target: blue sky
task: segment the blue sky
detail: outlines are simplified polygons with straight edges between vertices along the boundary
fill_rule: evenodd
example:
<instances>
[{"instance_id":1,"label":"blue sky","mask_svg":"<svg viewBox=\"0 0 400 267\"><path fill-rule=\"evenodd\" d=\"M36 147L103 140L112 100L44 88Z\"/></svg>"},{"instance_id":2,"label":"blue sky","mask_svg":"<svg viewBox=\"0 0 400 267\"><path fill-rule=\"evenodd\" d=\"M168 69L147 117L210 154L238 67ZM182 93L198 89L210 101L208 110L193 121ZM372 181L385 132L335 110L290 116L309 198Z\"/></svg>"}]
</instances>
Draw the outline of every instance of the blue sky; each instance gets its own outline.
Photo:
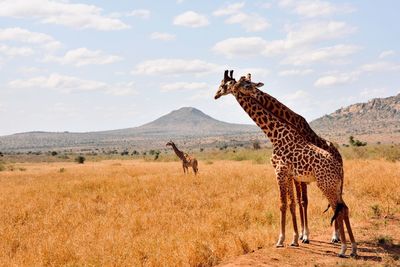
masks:
<instances>
[{"instance_id":1,"label":"blue sky","mask_svg":"<svg viewBox=\"0 0 400 267\"><path fill-rule=\"evenodd\" d=\"M146 1L16 0L0 0L0 135L36 130L53 131L89 131L125 128L141 125L180 107L193 106L218 119L231 122L252 123L231 95L216 101L212 98L226 69L235 69L236 78L251 71L253 80L265 83L264 90L310 120L332 112L341 107L373 98L394 95L400 92L400 36L399 1L332 1L316 0L224 1Z\"/></svg>"}]
</instances>

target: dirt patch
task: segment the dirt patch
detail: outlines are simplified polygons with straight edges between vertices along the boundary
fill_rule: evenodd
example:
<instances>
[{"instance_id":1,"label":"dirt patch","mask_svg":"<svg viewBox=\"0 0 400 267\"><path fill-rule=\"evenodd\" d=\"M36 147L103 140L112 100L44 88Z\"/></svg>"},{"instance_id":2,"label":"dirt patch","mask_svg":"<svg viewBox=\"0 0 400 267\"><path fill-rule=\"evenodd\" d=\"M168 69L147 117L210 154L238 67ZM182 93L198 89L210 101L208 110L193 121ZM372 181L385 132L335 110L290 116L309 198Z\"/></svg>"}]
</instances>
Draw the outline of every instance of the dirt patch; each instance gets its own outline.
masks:
<instances>
[{"instance_id":1,"label":"dirt patch","mask_svg":"<svg viewBox=\"0 0 400 267\"><path fill-rule=\"evenodd\" d=\"M355 258L338 258L337 254L340 249L340 244L333 244L324 240L327 236L319 236L310 240L310 244L302 244L298 247L273 248L275 247L263 248L253 252L224 262L218 266L222 267L255 266L332 266L336 265L341 266L400 266L400 247L399 243L400 235L400 220L399 216L393 216L389 218L374 219L360 227L356 227L356 231L359 233L358 237L358 256ZM347 256L350 252L350 243L347 252Z\"/></svg>"}]
</instances>

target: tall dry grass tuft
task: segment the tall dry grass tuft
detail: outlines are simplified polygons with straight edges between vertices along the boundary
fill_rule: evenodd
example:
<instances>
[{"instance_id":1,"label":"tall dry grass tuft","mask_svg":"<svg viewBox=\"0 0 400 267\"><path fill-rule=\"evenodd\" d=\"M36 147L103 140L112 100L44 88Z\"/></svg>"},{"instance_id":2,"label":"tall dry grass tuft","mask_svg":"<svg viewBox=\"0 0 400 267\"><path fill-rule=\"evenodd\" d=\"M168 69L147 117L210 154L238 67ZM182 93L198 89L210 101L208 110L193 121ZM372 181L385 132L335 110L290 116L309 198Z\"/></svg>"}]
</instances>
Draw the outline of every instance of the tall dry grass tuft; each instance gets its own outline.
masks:
<instances>
[{"instance_id":1,"label":"tall dry grass tuft","mask_svg":"<svg viewBox=\"0 0 400 267\"><path fill-rule=\"evenodd\" d=\"M1 171L0 176L0 266L70 265L123 266L174 266L179 265L202 266L212 266L232 256L248 253L260 247L272 247L278 236L279 207L277 187L272 167L267 164L258 164L253 161L228 161L214 160L212 164L200 161L200 175L183 175L180 162L150 162L125 160L119 161L88 162L83 165L68 163L15 164L15 171ZM345 162L345 199L350 208L352 222L356 225L374 216L371 206L378 205L382 216L400 213L400 182L399 163L376 160L352 160ZM310 222L311 234L325 234L328 241L330 232L329 221L331 214L322 214L327 202L313 184L310 188ZM287 227L288 239L292 232L290 223ZM23 172L17 168L25 168Z\"/></svg>"}]
</instances>

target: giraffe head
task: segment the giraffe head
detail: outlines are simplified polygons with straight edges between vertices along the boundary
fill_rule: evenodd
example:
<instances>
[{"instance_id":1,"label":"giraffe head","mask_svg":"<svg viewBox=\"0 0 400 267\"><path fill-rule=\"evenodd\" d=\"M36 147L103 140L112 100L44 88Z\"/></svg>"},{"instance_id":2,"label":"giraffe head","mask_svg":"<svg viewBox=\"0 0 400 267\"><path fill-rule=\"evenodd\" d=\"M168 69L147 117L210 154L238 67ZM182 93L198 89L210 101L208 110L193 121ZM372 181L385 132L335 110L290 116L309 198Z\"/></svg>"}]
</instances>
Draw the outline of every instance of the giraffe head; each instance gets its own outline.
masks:
<instances>
[{"instance_id":1,"label":"giraffe head","mask_svg":"<svg viewBox=\"0 0 400 267\"><path fill-rule=\"evenodd\" d=\"M233 70L230 71L228 76L228 70L226 70L224 74L224 79L222 80L218 90L215 96L215 100L224 95L225 95L233 93L240 92L244 94L245 95L250 95L258 88L263 86L264 84L260 82L259 83L255 83L251 81L251 74L249 73L248 72L247 76L242 76L237 82L233 77Z\"/></svg>"},{"instance_id":2,"label":"giraffe head","mask_svg":"<svg viewBox=\"0 0 400 267\"><path fill-rule=\"evenodd\" d=\"M251 79L251 74L249 73L248 72L247 76L242 76L235 84L231 85L232 87L230 90L233 92L239 92L245 95L250 95L254 93L255 93L258 88L263 86L264 84L260 82L256 83L252 82Z\"/></svg>"},{"instance_id":3,"label":"giraffe head","mask_svg":"<svg viewBox=\"0 0 400 267\"><path fill-rule=\"evenodd\" d=\"M173 146L174 144L171 139L169 142L167 142L166 146Z\"/></svg>"},{"instance_id":4,"label":"giraffe head","mask_svg":"<svg viewBox=\"0 0 400 267\"><path fill-rule=\"evenodd\" d=\"M230 94L231 92L230 90L232 87L236 82L236 81L233 77L233 70L230 71L228 76L228 70L225 70L223 79L221 82L217 92L214 98L217 99L224 95Z\"/></svg>"}]
</instances>

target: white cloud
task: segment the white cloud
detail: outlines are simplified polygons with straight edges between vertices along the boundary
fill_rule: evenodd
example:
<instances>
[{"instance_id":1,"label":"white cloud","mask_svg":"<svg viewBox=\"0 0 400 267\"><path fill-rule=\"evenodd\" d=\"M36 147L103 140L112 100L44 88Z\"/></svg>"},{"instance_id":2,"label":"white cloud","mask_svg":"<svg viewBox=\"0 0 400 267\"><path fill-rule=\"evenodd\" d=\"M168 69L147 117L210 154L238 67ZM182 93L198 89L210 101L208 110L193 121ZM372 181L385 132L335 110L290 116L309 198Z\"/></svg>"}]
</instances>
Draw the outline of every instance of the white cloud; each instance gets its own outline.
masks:
<instances>
[{"instance_id":1,"label":"white cloud","mask_svg":"<svg viewBox=\"0 0 400 267\"><path fill-rule=\"evenodd\" d=\"M148 19L150 16L151 12L149 10L145 9L138 9L134 10L128 13L127 16L131 16L140 18L144 19Z\"/></svg>"},{"instance_id":2,"label":"white cloud","mask_svg":"<svg viewBox=\"0 0 400 267\"><path fill-rule=\"evenodd\" d=\"M176 36L175 35L163 32L153 32L150 36L150 38L154 40L169 41L175 40Z\"/></svg>"},{"instance_id":3,"label":"white cloud","mask_svg":"<svg viewBox=\"0 0 400 267\"><path fill-rule=\"evenodd\" d=\"M46 70L35 67L22 67L18 69L18 72L24 74L32 74L42 72Z\"/></svg>"},{"instance_id":4,"label":"white cloud","mask_svg":"<svg viewBox=\"0 0 400 267\"><path fill-rule=\"evenodd\" d=\"M215 53L221 54L229 58L236 57L247 57L252 56L259 55L262 50L264 49L267 44L265 40L260 37L239 37L237 38L229 38L222 41L216 43L212 49Z\"/></svg>"},{"instance_id":5,"label":"white cloud","mask_svg":"<svg viewBox=\"0 0 400 267\"><path fill-rule=\"evenodd\" d=\"M314 84L314 86L319 87L327 87L339 85L344 85L353 82L357 80L360 74L361 73L357 71L355 72L347 73L333 74L320 77Z\"/></svg>"},{"instance_id":6,"label":"white cloud","mask_svg":"<svg viewBox=\"0 0 400 267\"><path fill-rule=\"evenodd\" d=\"M391 50L385 50L384 52L383 50L379 56L380 59L384 59L382 58L389 57L395 55L395 51Z\"/></svg>"},{"instance_id":7,"label":"white cloud","mask_svg":"<svg viewBox=\"0 0 400 267\"><path fill-rule=\"evenodd\" d=\"M210 87L207 83L201 82L175 82L177 83L163 84L161 87L161 92L181 91L194 90L203 90L210 88Z\"/></svg>"},{"instance_id":8,"label":"white cloud","mask_svg":"<svg viewBox=\"0 0 400 267\"><path fill-rule=\"evenodd\" d=\"M46 56L45 61L51 62L51 61L60 63L61 64L67 64L74 65L78 67L88 65L99 65L110 64L122 60L122 58L118 56L114 55L109 55L99 50L90 50L86 48L80 48L68 51L65 55L61 57L51 56Z\"/></svg>"},{"instance_id":9,"label":"white cloud","mask_svg":"<svg viewBox=\"0 0 400 267\"><path fill-rule=\"evenodd\" d=\"M213 12L214 16L228 16L224 23L231 24L240 24L246 31L251 32L255 32L262 31L269 27L270 25L265 18L259 15L254 13L251 14L240 11L242 10L245 4L243 2L239 3L231 4L226 7L221 8Z\"/></svg>"},{"instance_id":10,"label":"white cloud","mask_svg":"<svg viewBox=\"0 0 400 267\"><path fill-rule=\"evenodd\" d=\"M336 14L347 13L354 12L354 7L347 4L333 4L327 1L315 0L304 0L300 1L296 0L280 0L279 3L281 7L290 9L294 13L298 14L298 15L310 18L326 16L330 16Z\"/></svg>"},{"instance_id":11,"label":"white cloud","mask_svg":"<svg viewBox=\"0 0 400 267\"><path fill-rule=\"evenodd\" d=\"M298 90L294 92L294 93L286 95L284 98L286 101L298 101L305 98L309 97L309 94L306 92L302 90Z\"/></svg>"},{"instance_id":12,"label":"white cloud","mask_svg":"<svg viewBox=\"0 0 400 267\"><path fill-rule=\"evenodd\" d=\"M346 73L339 73L326 75L319 78L314 84L314 86L319 87L324 87L347 84L355 81L359 79L362 74L373 72L381 72L400 71L400 64L396 64L391 62L383 61L372 63L362 65L354 71Z\"/></svg>"},{"instance_id":13,"label":"white cloud","mask_svg":"<svg viewBox=\"0 0 400 267\"><path fill-rule=\"evenodd\" d=\"M12 47L5 45L1 45L0 43L0 54L2 54L9 57L22 56L28 56L33 54L34 53L33 49L32 49L28 47Z\"/></svg>"},{"instance_id":14,"label":"white cloud","mask_svg":"<svg viewBox=\"0 0 400 267\"><path fill-rule=\"evenodd\" d=\"M57 41L49 35L43 33L35 32L30 31L22 28L15 27L13 28L0 28L0 41L12 41L31 44L39 45L43 46L44 49L49 50L53 50L61 47L61 43Z\"/></svg>"},{"instance_id":15,"label":"white cloud","mask_svg":"<svg viewBox=\"0 0 400 267\"><path fill-rule=\"evenodd\" d=\"M257 32L262 31L268 28L270 25L265 18L257 14L238 13L231 16L224 21L228 24L241 24L244 29L249 32Z\"/></svg>"},{"instance_id":16,"label":"white cloud","mask_svg":"<svg viewBox=\"0 0 400 267\"><path fill-rule=\"evenodd\" d=\"M206 16L200 14L193 11L188 11L179 15L174 18L173 23L175 25L189 27L194 28L203 27L209 25L209 22Z\"/></svg>"},{"instance_id":17,"label":"white cloud","mask_svg":"<svg viewBox=\"0 0 400 267\"><path fill-rule=\"evenodd\" d=\"M382 97L385 93L386 95L387 89L385 88L365 88L360 92L360 96L367 99L375 98L378 97Z\"/></svg>"},{"instance_id":18,"label":"white cloud","mask_svg":"<svg viewBox=\"0 0 400 267\"><path fill-rule=\"evenodd\" d=\"M378 61L380 62L371 63L362 65L360 69L364 72L379 72L396 71L400 70L400 64L396 64L391 62L385 61Z\"/></svg>"},{"instance_id":19,"label":"white cloud","mask_svg":"<svg viewBox=\"0 0 400 267\"><path fill-rule=\"evenodd\" d=\"M348 25L344 22L332 21L325 21L323 22L309 22L304 24L288 26L286 29L287 33L284 39L280 39L268 41L260 37L245 37L229 38L216 43L213 48L214 51L227 57L246 57L258 55L259 56L274 56L282 54L290 54L305 48L311 49L309 47L323 41L332 40L340 38L354 32L356 28ZM352 46L337 45L339 46L332 48L337 53L348 53L353 52L357 49ZM321 53L326 51L319 51L318 57L321 57Z\"/></svg>"},{"instance_id":20,"label":"white cloud","mask_svg":"<svg viewBox=\"0 0 400 267\"><path fill-rule=\"evenodd\" d=\"M311 22L303 24L297 25L292 25L287 27L287 34L285 39L277 40L268 43L263 53L268 56L283 53L300 47L314 44L318 42L337 39L352 33L356 30L356 28L348 25L344 22L334 21L322 21L318 22Z\"/></svg>"},{"instance_id":21,"label":"white cloud","mask_svg":"<svg viewBox=\"0 0 400 267\"><path fill-rule=\"evenodd\" d=\"M264 78L270 74L270 72L268 69L262 68L246 68L240 69L235 70L236 75L244 76L248 74L249 72L252 76L252 80L255 81L259 81L259 79Z\"/></svg>"},{"instance_id":22,"label":"white cloud","mask_svg":"<svg viewBox=\"0 0 400 267\"><path fill-rule=\"evenodd\" d=\"M279 72L278 75L283 77L288 76L304 76L313 73L313 70L311 69L287 69L289 70L284 70Z\"/></svg>"},{"instance_id":23,"label":"white cloud","mask_svg":"<svg viewBox=\"0 0 400 267\"><path fill-rule=\"evenodd\" d=\"M207 73L214 72L220 69L218 65L211 63L206 62L198 59L191 60L179 59L157 59L153 60L148 60L138 64L131 74L157 75L172 75L189 74L187 73L196 74L202 74Z\"/></svg>"},{"instance_id":24,"label":"white cloud","mask_svg":"<svg viewBox=\"0 0 400 267\"><path fill-rule=\"evenodd\" d=\"M225 16L235 14L239 12L245 5L244 1L239 3L237 3L231 4L225 7L223 7L219 9L214 11L213 14L215 16Z\"/></svg>"},{"instance_id":25,"label":"white cloud","mask_svg":"<svg viewBox=\"0 0 400 267\"><path fill-rule=\"evenodd\" d=\"M72 3L65 1L43 0L2 0L0 12L0 16L6 17L29 18L38 19L41 23L50 24L56 24L81 29L93 29L105 31L118 30L129 28L129 26L118 19L103 15L102 13L102 9L94 5L90 5L79 3Z\"/></svg>"},{"instance_id":26,"label":"white cloud","mask_svg":"<svg viewBox=\"0 0 400 267\"><path fill-rule=\"evenodd\" d=\"M40 88L58 90L64 93L69 93L77 91L101 91L107 94L116 95L122 95L135 94L136 91L132 82L126 83L107 84L107 83L91 80L82 79L72 76L61 75L56 73L54 73L47 76L40 76L28 79L20 79L11 81L7 84L12 88L24 88L28 89L30 88L35 89Z\"/></svg>"},{"instance_id":27,"label":"white cloud","mask_svg":"<svg viewBox=\"0 0 400 267\"><path fill-rule=\"evenodd\" d=\"M341 44L333 46L316 49L309 51L302 51L293 55L291 55L284 59L282 63L284 64L299 65L306 65L318 62L326 62L333 63L342 61L344 57L347 57L352 54L356 52L360 49L358 46L350 45L346 45Z\"/></svg>"}]
</instances>

